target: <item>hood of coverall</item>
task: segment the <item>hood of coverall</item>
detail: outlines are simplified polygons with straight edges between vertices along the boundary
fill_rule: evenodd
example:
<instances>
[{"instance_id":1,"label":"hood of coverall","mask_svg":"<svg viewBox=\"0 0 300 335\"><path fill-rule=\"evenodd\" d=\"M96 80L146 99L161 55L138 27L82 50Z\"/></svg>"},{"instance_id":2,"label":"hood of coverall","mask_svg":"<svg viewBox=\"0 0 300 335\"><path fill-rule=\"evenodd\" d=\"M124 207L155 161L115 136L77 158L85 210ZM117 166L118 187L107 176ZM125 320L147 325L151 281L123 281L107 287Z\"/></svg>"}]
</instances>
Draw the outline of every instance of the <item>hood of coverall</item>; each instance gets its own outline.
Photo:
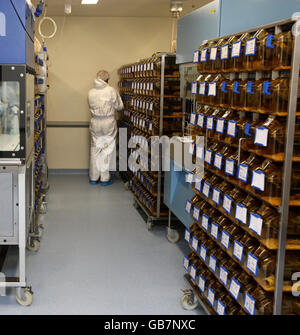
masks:
<instances>
[{"instance_id":1,"label":"hood of coverall","mask_svg":"<svg viewBox=\"0 0 300 335\"><path fill-rule=\"evenodd\" d=\"M97 89L103 89L107 87L108 85L108 83L107 83L101 79L100 78L96 78L98 79L95 79L94 83L94 87Z\"/></svg>"}]
</instances>

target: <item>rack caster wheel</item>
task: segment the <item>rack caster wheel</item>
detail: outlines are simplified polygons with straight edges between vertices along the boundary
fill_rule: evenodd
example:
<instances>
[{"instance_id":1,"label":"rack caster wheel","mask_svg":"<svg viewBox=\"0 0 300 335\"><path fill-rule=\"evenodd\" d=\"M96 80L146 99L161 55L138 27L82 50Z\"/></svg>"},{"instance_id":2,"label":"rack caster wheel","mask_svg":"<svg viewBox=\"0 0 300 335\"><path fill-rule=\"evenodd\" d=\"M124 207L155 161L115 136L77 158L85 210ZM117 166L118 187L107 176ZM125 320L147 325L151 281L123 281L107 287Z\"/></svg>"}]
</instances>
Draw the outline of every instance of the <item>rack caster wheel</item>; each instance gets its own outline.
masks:
<instances>
[{"instance_id":1,"label":"rack caster wheel","mask_svg":"<svg viewBox=\"0 0 300 335\"><path fill-rule=\"evenodd\" d=\"M37 235L40 239L42 237L44 232L44 228L43 225L39 225L38 228L38 233Z\"/></svg>"},{"instance_id":2,"label":"rack caster wheel","mask_svg":"<svg viewBox=\"0 0 300 335\"><path fill-rule=\"evenodd\" d=\"M166 234L167 239L169 242L174 244L178 242L180 238L179 232L177 230L169 228L167 228L167 236Z\"/></svg>"},{"instance_id":3,"label":"rack caster wheel","mask_svg":"<svg viewBox=\"0 0 300 335\"><path fill-rule=\"evenodd\" d=\"M146 224L147 226L147 230L150 231L153 229L153 223L151 219L148 219Z\"/></svg>"},{"instance_id":4,"label":"rack caster wheel","mask_svg":"<svg viewBox=\"0 0 300 335\"><path fill-rule=\"evenodd\" d=\"M181 298L180 297L180 302L183 309L186 310L191 311L195 309L199 306L199 302L194 300L194 294L190 291L188 289L188 293L186 290L185 292Z\"/></svg>"},{"instance_id":5,"label":"rack caster wheel","mask_svg":"<svg viewBox=\"0 0 300 335\"><path fill-rule=\"evenodd\" d=\"M136 202L133 203L134 208L138 209L139 207L138 203Z\"/></svg>"},{"instance_id":6,"label":"rack caster wheel","mask_svg":"<svg viewBox=\"0 0 300 335\"><path fill-rule=\"evenodd\" d=\"M40 241L37 239L32 239L30 242L29 244L28 242L27 249L30 251L38 252L40 248Z\"/></svg>"},{"instance_id":7,"label":"rack caster wheel","mask_svg":"<svg viewBox=\"0 0 300 335\"><path fill-rule=\"evenodd\" d=\"M31 289L31 287L27 287L25 288L23 293L21 297L18 293L16 296L16 301L22 306L28 306L32 305L33 299L33 293Z\"/></svg>"}]
</instances>

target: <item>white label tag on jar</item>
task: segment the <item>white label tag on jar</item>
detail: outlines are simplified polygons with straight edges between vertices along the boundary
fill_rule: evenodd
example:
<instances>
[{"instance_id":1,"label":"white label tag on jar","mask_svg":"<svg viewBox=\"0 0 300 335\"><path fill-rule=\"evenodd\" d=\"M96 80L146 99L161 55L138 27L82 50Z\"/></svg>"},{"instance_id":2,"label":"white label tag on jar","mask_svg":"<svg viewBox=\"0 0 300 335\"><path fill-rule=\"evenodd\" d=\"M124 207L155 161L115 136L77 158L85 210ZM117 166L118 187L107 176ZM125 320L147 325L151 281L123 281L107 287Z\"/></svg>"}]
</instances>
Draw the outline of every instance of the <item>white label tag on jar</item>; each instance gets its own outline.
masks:
<instances>
[{"instance_id":1,"label":"white label tag on jar","mask_svg":"<svg viewBox=\"0 0 300 335\"><path fill-rule=\"evenodd\" d=\"M236 137L236 128L237 122L232 120L229 120L228 123L227 131L227 135L232 137Z\"/></svg>"},{"instance_id":2,"label":"white label tag on jar","mask_svg":"<svg viewBox=\"0 0 300 335\"><path fill-rule=\"evenodd\" d=\"M204 127L204 115L203 114L199 114L198 117L197 125L202 128Z\"/></svg>"},{"instance_id":3,"label":"white label tag on jar","mask_svg":"<svg viewBox=\"0 0 300 335\"><path fill-rule=\"evenodd\" d=\"M192 88L191 93L193 94L197 94L198 84L197 82L193 82L192 84Z\"/></svg>"},{"instance_id":4,"label":"white label tag on jar","mask_svg":"<svg viewBox=\"0 0 300 335\"><path fill-rule=\"evenodd\" d=\"M213 130L214 122L214 117L212 116L208 116L206 121L207 125L207 129L212 130Z\"/></svg>"},{"instance_id":5,"label":"white label tag on jar","mask_svg":"<svg viewBox=\"0 0 300 335\"><path fill-rule=\"evenodd\" d=\"M223 60L228 59L229 55L229 46L227 45L225 45L221 47L221 60Z\"/></svg>"},{"instance_id":6,"label":"white label tag on jar","mask_svg":"<svg viewBox=\"0 0 300 335\"><path fill-rule=\"evenodd\" d=\"M265 175L262 171L258 170L254 170L252 175L252 179L251 186L261 191L264 191L265 187Z\"/></svg>"},{"instance_id":7,"label":"white label tag on jar","mask_svg":"<svg viewBox=\"0 0 300 335\"><path fill-rule=\"evenodd\" d=\"M221 118L217 120L216 132L221 133L225 132L224 131L224 124L225 120L222 118Z\"/></svg>"},{"instance_id":8,"label":"white label tag on jar","mask_svg":"<svg viewBox=\"0 0 300 335\"><path fill-rule=\"evenodd\" d=\"M151 123L149 123L149 130L151 133L153 126L153 124Z\"/></svg>"},{"instance_id":9,"label":"white label tag on jar","mask_svg":"<svg viewBox=\"0 0 300 335\"><path fill-rule=\"evenodd\" d=\"M193 63L198 63L199 61L199 50L196 50L193 55Z\"/></svg>"},{"instance_id":10,"label":"white label tag on jar","mask_svg":"<svg viewBox=\"0 0 300 335\"><path fill-rule=\"evenodd\" d=\"M234 175L234 162L236 162L232 159L226 159L225 168L225 173L232 176Z\"/></svg>"},{"instance_id":11,"label":"white label tag on jar","mask_svg":"<svg viewBox=\"0 0 300 335\"><path fill-rule=\"evenodd\" d=\"M232 278L230 283L229 290L229 291L233 297L234 297L236 301L237 300L239 295L241 286L235 279L236 278Z\"/></svg>"},{"instance_id":12,"label":"white label tag on jar","mask_svg":"<svg viewBox=\"0 0 300 335\"><path fill-rule=\"evenodd\" d=\"M235 218L239 221L245 224L247 223L247 207L243 205L238 203L237 205L236 203L236 209Z\"/></svg>"},{"instance_id":13,"label":"white label tag on jar","mask_svg":"<svg viewBox=\"0 0 300 335\"><path fill-rule=\"evenodd\" d=\"M248 40L247 40L245 48L245 54L246 56L255 55L256 49L256 38L252 38Z\"/></svg>"},{"instance_id":14,"label":"white label tag on jar","mask_svg":"<svg viewBox=\"0 0 300 335\"><path fill-rule=\"evenodd\" d=\"M256 302L251 295L247 292L245 293L244 306L245 310L251 315L255 315L255 306Z\"/></svg>"},{"instance_id":15,"label":"white label tag on jar","mask_svg":"<svg viewBox=\"0 0 300 335\"><path fill-rule=\"evenodd\" d=\"M211 305L212 306L214 306L215 298L215 293L210 287L208 290L207 298L209 302Z\"/></svg>"},{"instance_id":16,"label":"white label tag on jar","mask_svg":"<svg viewBox=\"0 0 300 335\"><path fill-rule=\"evenodd\" d=\"M249 252L247 256L247 261L246 266L249 271L255 276L257 276L258 266L258 258L251 253Z\"/></svg>"},{"instance_id":17,"label":"white label tag on jar","mask_svg":"<svg viewBox=\"0 0 300 335\"><path fill-rule=\"evenodd\" d=\"M250 215L250 219L249 228L250 229L256 233L257 235L261 236L262 228L263 224L263 220L262 217L257 214L252 212Z\"/></svg>"},{"instance_id":18,"label":"white label tag on jar","mask_svg":"<svg viewBox=\"0 0 300 335\"><path fill-rule=\"evenodd\" d=\"M206 48L204 49L202 49L201 52L201 57L200 58L201 62L205 62L207 59L207 53L208 49Z\"/></svg>"},{"instance_id":19,"label":"white label tag on jar","mask_svg":"<svg viewBox=\"0 0 300 335\"><path fill-rule=\"evenodd\" d=\"M223 207L225 211L229 214L231 213L232 205L232 203L233 199L229 196L225 194L223 200Z\"/></svg>"},{"instance_id":20,"label":"white label tag on jar","mask_svg":"<svg viewBox=\"0 0 300 335\"><path fill-rule=\"evenodd\" d=\"M207 164L211 164L212 154L212 150L208 149L206 149L205 156L205 161Z\"/></svg>"},{"instance_id":21,"label":"white label tag on jar","mask_svg":"<svg viewBox=\"0 0 300 335\"><path fill-rule=\"evenodd\" d=\"M200 257L204 262L206 261L207 249L202 245L201 244L200 253Z\"/></svg>"},{"instance_id":22,"label":"white label tag on jar","mask_svg":"<svg viewBox=\"0 0 300 335\"><path fill-rule=\"evenodd\" d=\"M208 96L216 96L216 82L213 82L209 84Z\"/></svg>"},{"instance_id":23,"label":"white label tag on jar","mask_svg":"<svg viewBox=\"0 0 300 335\"><path fill-rule=\"evenodd\" d=\"M200 82L199 89L199 94L201 95L205 95L206 88L206 84L207 83L203 82L201 84Z\"/></svg>"},{"instance_id":24,"label":"white label tag on jar","mask_svg":"<svg viewBox=\"0 0 300 335\"><path fill-rule=\"evenodd\" d=\"M204 147L202 146L197 146L196 151L196 156L198 159L203 160L204 156Z\"/></svg>"},{"instance_id":25,"label":"white label tag on jar","mask_svg":"<svg viewBox=\"0 0 300 335\"><path fill-rule=\"evenodd\" d=\"M221 195L221 191L219 189L215 188L213 190L212 197L212 201L215 203L219 206L220 202Z\"/></svg>"},{"instance_id":26,"label":"white label tag on jar","mask_svg":"<svg viewBox=\"0 0 300 335\"><path fill-rule=\"evenodd\" d=\"M225 305L219 300L218 299L217 306L217 314L220 315L225 315Z\"/></svg>"},{"instance_id":27,"label":"white label tag on jar","mask_svg":"<svg viewBox=\"0 0 300 335\"><path fill-rule=\"evenodd\" d=\"M195 180L195 189L200 192L201 190L201 184L202 178L198 177L196 177Z\"/></svg>"},{"instance_id":28,"label":"white label tag on jar","mask_svg":"<svg viewBox=\"0 0 300 335\"><path fill-rule=\"evenodd\" d=\"M189 243L190 242L191 234L190 230L186 229L185 232L185 240Z\"/></svg>"},{"instance_id":29,"label":"white label tag on jar","mask_svg":"<svg viewBox=\"0 0 300 335\"><path fill-rule=\"evenodd\" d=\"M193 280L197 279L196 278L197 269L196 269L194 265L191 265L190 271L190 275Z\"/></svg>"},{"instance_id":30,"label":"white label tag on jar","mask_svg":"<svg viewBox=\"0 0 300 335\"><path fill-rule=\"evenodd\" d=\"M217 262L215 257L211 255L209 257L209 267L215 274L216 270L216 264Z\"/></svg>"},{"instance_id":31,"label":"white label tag on jar","mask_svg":"<svg viewBox=\"0 0 300 335\"><path fill-rule=\"evenodd\" d=\"M214 161L214 165L217 169L221 170L222 166L222 164L223 156L221 154L217 153L215 155Z\"/></svg>"},{"instance_id":32,"label":"white label tag on jar","mask_svg":"<svg viewBox=\"0 0 300 335\"><path fill-rule=\"evenodd\" d=\"M191 209L192 205L191 201L188 200L186 203L186 208L185 208L187 213L190 214Z\"/></svg>"},{"instance_id":33,"label":"white label tag on jar","mask_svg":"<svg viewBox=\"0 0 300 335\"><path fill-rule=\"evenodd\" d=\"M185 256L183 260L183 265L186 271L187 269L188 271L189 265L189 258L188 258Z\"/></svg>"},{"instance_id":34,"label":"white label tag on jar","mask_svg":"<svg viewBox=\"0 0 300 335\"><path fill-rule=\"evenodd\" d=\"M205 290L205 281L203 277L201 276L199 276L198 282L198 286L201 292L203 293Z\"/></svg>"},{"instance_id":35,"label":"white label tag on jar","mask_svg":"<svg viewBox=\"0 0 300 335\"><path fill-rule=\"evenodd\" d=\"M234 242L233 251L233 256L241 262L242 262L243 256L243 251L244 247L243 246L240 242L236 241Z\"/></svg>"},{"instance_id":36,"label":"white label tag on jar","mask_svg":"<svg viewBox=\"0 0 300 335\"><path fill-rule=\"evenodd\" d=\"M211 47L210 50L210 60L215 61L217 57L217 49L219 48L215 47Z\"/></svg>"},{"instance_id":37,"label":"white label tag on jar","mask_svg":"<svg viewBox=\"0 0 300 335\"><path fill-rule=\"evenodd\" d=\"M232 46L232 50L231 55L232 58L238 57L240 56L241 48L241 41L236 41L238 42L234 42Z\"/></svg>"},{"instance_id":38,"label":"white label tag on jar","mask_svg":"<svg viewBox=\"0 0 300 335\"><path fill-rule=\"evenodd\" d=\"M254 144L255 144L266 147L268 142L268 129L264 127L256 127L255 131L255 135Z\"/></svg>"},{"instance_id":39,"label":"white label tag on jar","mask_svg":"<svg viewBox=\"0 0 300 335\"><path fill-rule=\"evenodd\" d=\"M211 234L217 241L218 239L218 231L219 227L218 224L214 223L215 222L212 222L211 227Z\"/></svg>"},{"instance_id":40,"label":"white label tag on jar","mask_svg":"<svg viewBox=\"0 0 300 335\"><path fill-rule=\"evenodd\" d=\"M205 182L204 181L202 193L206 196L205 197L209 198L210 190L211 185L209 183Z\"/></svg>"},{"instance_id":41,"label":"white label tag on jar","mask_svg":"<svg viewBox=\"0 0 300 335\"><path fill-rule=\"evenodd\" d=\"M203 229L206 229L204 230L208 231L209 221L209 217L207 215L203 214L202 217L201 225Z\"/></svg>"},{"instance_id":42,"label":"white label tag on jar","mask_svg":"<svg viewBox=\"0 0 300 335\"><path fill-rule=\"evenodd\" d=\"M194 206L193 213L193 217L197 222L199 220L200 210L197 206Z\"/></svg>"},{"instance_id":43,"label":"white label tag on jar","mask_svg":"<svg viewBox=\"0 0 300 335\"><path fill-rule=\"evenodd\" d=\"M226 286L227 286L228 276L228 272L221 264L219 272L219 278L222 283Z\"/></svg>"},{"instance_id":44,"label":"white label tag on jar","mask_svg":"<svg viewBox=\"0 0 300 335\"><path fill-rule=\"evenodd\" d=\"M238 173L238 179L246 183L247 183L248 177L248 165L244 164L240 164L239 166Z\"/></svg>"},{"instance_id":45,"label":"white label tag on jar","mask_svg":"<svg viewBox=\"0 0 300 335\"><path fill-rule=\"evenodd\" d=\"M196 119L196 113L192 112L194 113L191 113L190 119L190 123L193 125L195 125Z\"/></svg>"},{"instance_id":46,"label":"white label tag on jar","mask_svg":"<svg viewBox=\"0 0 300 335\"><path fill-rule=\"evenodd\" d=\"M227 249L228 250L230 246L230 236L227 232L223 231L222 230L221 239L221 245Z\"/></svg>"}]
</instances>

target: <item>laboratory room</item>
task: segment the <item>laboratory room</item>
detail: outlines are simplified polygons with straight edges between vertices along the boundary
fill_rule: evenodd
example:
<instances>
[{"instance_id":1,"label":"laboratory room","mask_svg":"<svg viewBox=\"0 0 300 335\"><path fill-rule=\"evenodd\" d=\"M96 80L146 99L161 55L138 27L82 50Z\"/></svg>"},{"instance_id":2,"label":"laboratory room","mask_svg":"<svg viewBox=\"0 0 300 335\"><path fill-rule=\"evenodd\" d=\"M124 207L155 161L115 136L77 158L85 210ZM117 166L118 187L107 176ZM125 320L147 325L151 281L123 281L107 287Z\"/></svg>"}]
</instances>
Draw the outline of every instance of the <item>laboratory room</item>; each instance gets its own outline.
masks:
<instances>
[{"instance_id":1,"label":"laboratory room","mask_svg":"<svg viewBox=\"0 0 300 335\"><path fill-rule=\"evenodd\" d=\"M105 329L137 332L139 327L158 331L167 325L153 321L157 317L173 320L172 329L196 329L204 317L273 315L300 316L300 91L299 76L300 54L300 0L0 0L0 315L76 315L111 316ZM142 325L118 322L118 317L150 316L153 322Z\"/></svg>"}]
</instances>

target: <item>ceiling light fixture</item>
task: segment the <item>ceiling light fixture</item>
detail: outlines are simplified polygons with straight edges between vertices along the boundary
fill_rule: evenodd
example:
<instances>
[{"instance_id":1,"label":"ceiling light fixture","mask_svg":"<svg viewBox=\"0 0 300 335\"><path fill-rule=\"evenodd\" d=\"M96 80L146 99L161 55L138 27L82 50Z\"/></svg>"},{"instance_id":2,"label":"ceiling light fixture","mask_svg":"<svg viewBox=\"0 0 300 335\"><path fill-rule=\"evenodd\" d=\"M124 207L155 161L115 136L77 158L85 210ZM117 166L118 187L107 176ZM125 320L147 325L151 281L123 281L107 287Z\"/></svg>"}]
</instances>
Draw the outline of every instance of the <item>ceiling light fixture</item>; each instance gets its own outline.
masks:
<instances>
[{"instance_id":1,"label":"ceiling light fixture","mask_svg":"<svg viewBox=\"0 0 300 335\"><path fill-rule=\"evenodd\" d=\"M93 5L97 4L99 0L82 0L81 3L83 5Z\"/></svg>"},{"instance_id":2,"label":"ceiling light fixture","mask_svg":"<svg viewBox=\"0 0 300 335\"><path fill-rule=\"evenodd\" d=\"M183 11L183 1L181 0L171 0L170 3L170 10L172 14L173 17L179 17L181 12Z\"/></svg>"}]
</instances>

